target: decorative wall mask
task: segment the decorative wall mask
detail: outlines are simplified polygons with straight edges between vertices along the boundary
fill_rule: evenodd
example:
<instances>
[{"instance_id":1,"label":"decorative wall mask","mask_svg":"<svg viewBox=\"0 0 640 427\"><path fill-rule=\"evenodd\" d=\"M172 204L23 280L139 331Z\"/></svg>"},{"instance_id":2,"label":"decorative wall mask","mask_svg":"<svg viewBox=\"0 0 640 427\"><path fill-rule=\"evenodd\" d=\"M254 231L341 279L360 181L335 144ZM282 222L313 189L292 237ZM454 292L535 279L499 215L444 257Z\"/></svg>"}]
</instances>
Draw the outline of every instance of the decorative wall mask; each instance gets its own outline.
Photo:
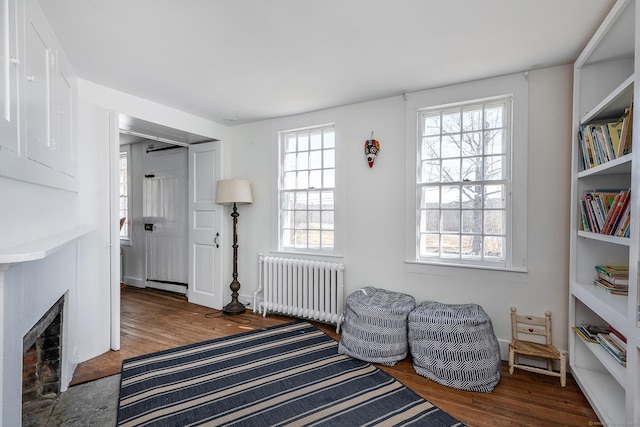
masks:
<instances>
[{"instance_id":1,"label":"decorative wall mask","mask_svg":"<svg viewBox=\"0 0 640 427\"><path fill-rule=\"evenodd\" d=\"M364 147L365 155L367 159L369 167L372 168L376 159L376 157L380 150L380 144L377 140L373 139L373 131L370 140L365 141Z\"/></svg>"}]
</instances>

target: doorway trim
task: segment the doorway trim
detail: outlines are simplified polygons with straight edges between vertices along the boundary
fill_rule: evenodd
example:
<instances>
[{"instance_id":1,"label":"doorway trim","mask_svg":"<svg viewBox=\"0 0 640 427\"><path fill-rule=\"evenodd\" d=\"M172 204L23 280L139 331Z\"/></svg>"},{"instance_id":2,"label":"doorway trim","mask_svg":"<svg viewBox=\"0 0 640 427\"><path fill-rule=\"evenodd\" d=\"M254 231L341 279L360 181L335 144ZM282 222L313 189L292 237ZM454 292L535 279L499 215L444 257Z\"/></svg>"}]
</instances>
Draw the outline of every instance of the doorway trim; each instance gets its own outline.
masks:
<instances>
[{"instance_id":1,"label":"doorway trim","mask_svg":"<svg viewBox=\"0 0 640 427\"><path fill-rule=\"evenodd\" d=\"M110 345L112 350L120 350L120 318L121 306L120 299L121 275L120 254L119 219L119 173L120 127L120 117L121 113L114 110L109 110L109 182L110 232L110 242L109 247L110 263ZM216 160L215 168L219 177L222 173L222 140L210 138L207 142L213 142L219 154ZM219 271L215 272L214 283L218 295L222 294L224 288L222 279L223 275L222 267L220 267ZM222 266L225 253L225 251L219 252L220 261L218 265ZM184 145L189 146L199 144L195 142L190 144L176 143L176 145ZM170 127L156 121L157 126ZM181 131L193 135L197 135L189 131ZM188 214L190 218L194 213L190 210ZM191 269L191 259L188 265ZM215 176L212 181L215 185ZM186 294L189 296L189 289ZM221 307L211 307L221 309Z\"/></svg>"},{"instance_id":2,"label":"doorway trim","mask_svg":"<svg viewBox=\"0 0 640 427\"><path fill-rule=\"evenodd\" d=\"M110 345L112 350L120 350L120 279L121 275L120 254L120 229L115 225L119 224L119 121L119 114L113 110L109 110L109 169L110 209L110 242L109 247L110 261Z\"/></svg>"}]
</instances>

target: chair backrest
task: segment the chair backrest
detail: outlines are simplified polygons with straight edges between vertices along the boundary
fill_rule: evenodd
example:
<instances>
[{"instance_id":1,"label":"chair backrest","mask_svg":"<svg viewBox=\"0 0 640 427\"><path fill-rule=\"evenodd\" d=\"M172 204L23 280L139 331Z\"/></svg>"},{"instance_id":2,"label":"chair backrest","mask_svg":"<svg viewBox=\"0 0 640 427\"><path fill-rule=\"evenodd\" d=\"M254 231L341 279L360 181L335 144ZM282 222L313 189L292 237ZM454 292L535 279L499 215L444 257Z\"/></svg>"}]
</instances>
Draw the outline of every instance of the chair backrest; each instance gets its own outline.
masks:
<instances>
[{"instance_id":1,"label":"chair backrest","mask_svg":"<svg viewBox=\"0 0 640 427\"><path fill-rule=\"evenodd\" d=\"M551 326L551 314L549 310L545 311L545 317L539 317L527 315L517 315L515 307L511 307L511 317L512 339L515 339L529 341L537 341L534 337L538 336L544 338L544 343L548 345L552 345ZM528 339L523 339L528 335Z\"/></svg>"}]
</instances>

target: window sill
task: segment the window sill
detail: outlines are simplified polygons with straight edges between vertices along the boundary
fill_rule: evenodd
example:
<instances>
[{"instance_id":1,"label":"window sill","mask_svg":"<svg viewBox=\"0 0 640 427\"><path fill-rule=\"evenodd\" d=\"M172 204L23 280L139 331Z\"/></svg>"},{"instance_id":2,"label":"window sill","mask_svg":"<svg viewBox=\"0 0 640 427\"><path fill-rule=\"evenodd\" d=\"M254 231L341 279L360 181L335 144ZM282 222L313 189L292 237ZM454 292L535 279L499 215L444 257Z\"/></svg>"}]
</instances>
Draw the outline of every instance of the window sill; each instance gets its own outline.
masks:
<instances>
[{"instance_id":1,"label":"window sill","mask_svg":"<svg viewBox=\"0 0 640 427\"><path fill-rule=\"evenodd\" d=\"M457 278L473 280L475 279L484 280L491 280L514 283L527 283L528 277L528 270L524 268L511 267L513 268L474 265L433 263L421 261L405 260L405 272L409 273L424 274L449 277L454 273Z\"/></svg>"}]
</instances>

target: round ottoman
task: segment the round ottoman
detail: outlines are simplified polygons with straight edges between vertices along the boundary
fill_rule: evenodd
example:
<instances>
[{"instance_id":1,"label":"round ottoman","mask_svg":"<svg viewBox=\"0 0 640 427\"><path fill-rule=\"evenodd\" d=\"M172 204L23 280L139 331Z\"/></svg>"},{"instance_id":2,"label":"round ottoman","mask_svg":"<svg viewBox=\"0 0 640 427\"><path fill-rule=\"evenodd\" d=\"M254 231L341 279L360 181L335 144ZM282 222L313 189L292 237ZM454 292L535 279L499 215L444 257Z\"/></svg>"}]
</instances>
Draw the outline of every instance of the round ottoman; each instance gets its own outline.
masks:
<instances>
[{"instance_id":1,"label":"round ottoman","mask_svg":"<svg viewBox=\"0 0 640 427\"><path fill-rule=\"evenodd\" d=\"M408 353L407 330L407 316L415 307L415 299L409 295L376 288L368 286L358 290L347 296L344 323L338 350L339 354L345 354L364 361L390 366L405 358Z\"/></svg>"},{"instance_id":2,"label":"round ottoman","mask_svg":"<svg viewBox=\"0 0 640 427\"><path fill-rule=\"evenodd\" d=\"M422 303L408 315L408 336L415 372L434 381L447 386L468 391L491 392L500 379L501 367L500 348L493 330L491 319L478 304L464 304L454 305L428 301Z\"/></svg>"}]
</instances>

